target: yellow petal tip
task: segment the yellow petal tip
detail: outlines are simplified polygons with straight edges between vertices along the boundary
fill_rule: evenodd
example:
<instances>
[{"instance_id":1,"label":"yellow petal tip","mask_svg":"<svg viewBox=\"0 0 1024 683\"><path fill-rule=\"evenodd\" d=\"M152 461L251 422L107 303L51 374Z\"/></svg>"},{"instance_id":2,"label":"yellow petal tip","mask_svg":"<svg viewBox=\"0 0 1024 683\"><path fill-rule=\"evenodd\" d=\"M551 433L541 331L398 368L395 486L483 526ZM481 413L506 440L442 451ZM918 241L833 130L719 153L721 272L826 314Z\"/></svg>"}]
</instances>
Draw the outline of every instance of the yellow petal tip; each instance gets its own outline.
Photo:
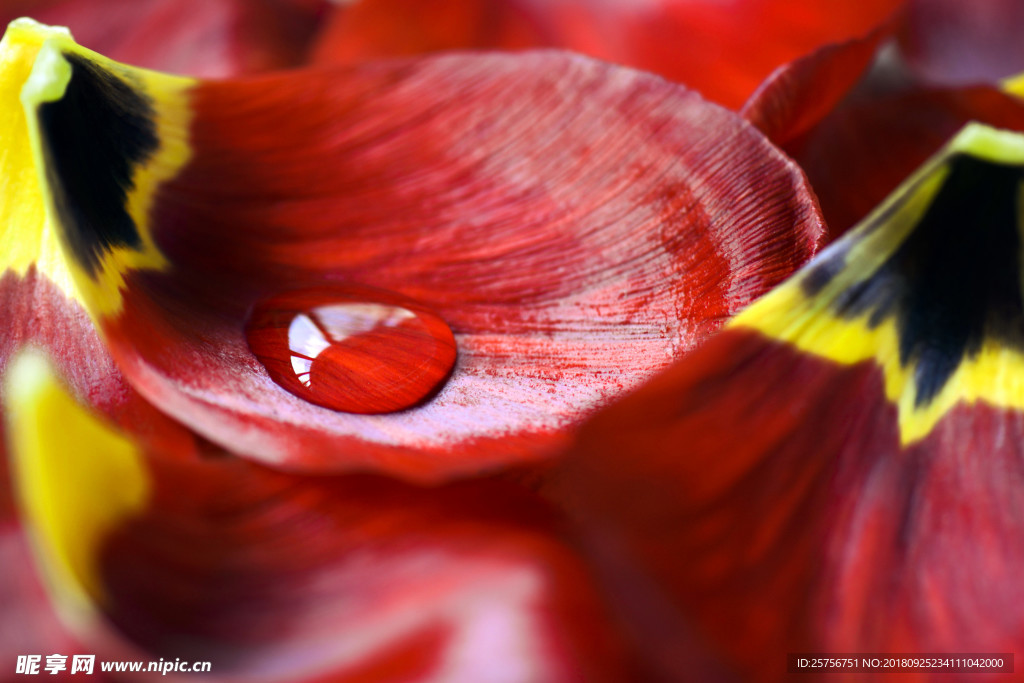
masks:
<instances>
[{"instance_id":1,"label":"yellow petal tip","mask_svg":"<svg viewBox=\"0 0 1024 683\"><path fill-rule=\"evenodd\" d=\"M33 37L40 42L49 38L56 37L61 37L74 40L68 27L62 26L51 26L37 21L28 17L22 17L13 20L8 24L7 31L8 35L16 36L20 35Z\"/></svg>"},{"instance_id":2,"label":"yellow petal tip","mask_svg":"<svg viewBox=\"0 0 1024 683\"><path fill-rule=\"evenodd\" d=\"M60 50L58 42L48 38L41 46L29 76L21 90L20 98L30 116L41 103L58 101L64 96L72 75L71 66Z\"/></svg>"},{"instance_id":3,"label":"yellow petal tip","mask_svg":"<svg viewBox=\"0 0 1024 683\"><path fill-rule=\"evenodd\" d=\"M134 443L79 404L60 383L46 359L37 351L21 352L12 363L5 379L7 406L6 416L13 468L13 481L23 521L32 538L35 554L58 606L70 619L89 612L93 604L104 599L98 556L103 543L117 526L142 510L149 496L150 480L140 451Z\"/></svg>"},{"instance_id":4,"label":"yellow petal tip","mask_svg":"<svg viewBox=\"0 0 1024 683\"><path fill-rule=\"evenodd\" d=\"M1024 137L1018 132L999 129L976 122L969 122L953 137L944 153L946 155L959 152L993 163L1016 165L1024 164Z\"/></svg>"},{"instance_id":5,"label":"yellow petal tip","mask_svg":"<svg viewBox=\"0 0 1024 683\"><path fill-rule=\"evenodd\" d=\"M1018 97L1024 97L1024 74L1017 74L1017 75L1004 79L1001 83L1001 89L1008 94Z\"/></svg>"},{"instance_id":6,"label":"yellow petal tip","mask_svg":"<svg viewBox=\"0 0 1024 683\"><path fill-rule=\"evenodd\" d=\"M1024 234L1024 135L973 123L964 128L865 219L789 280L733 319L729 325L757 330L768 337L845 367L870 361L881 370L885 395L897 410L901 444L907 446L926 438L955 406L980 403L1017 411L1024 410L1024 358L1014 337L1024 315L1019 305L1022 259L1020 247Z\"/></svg>"}]
</instances>

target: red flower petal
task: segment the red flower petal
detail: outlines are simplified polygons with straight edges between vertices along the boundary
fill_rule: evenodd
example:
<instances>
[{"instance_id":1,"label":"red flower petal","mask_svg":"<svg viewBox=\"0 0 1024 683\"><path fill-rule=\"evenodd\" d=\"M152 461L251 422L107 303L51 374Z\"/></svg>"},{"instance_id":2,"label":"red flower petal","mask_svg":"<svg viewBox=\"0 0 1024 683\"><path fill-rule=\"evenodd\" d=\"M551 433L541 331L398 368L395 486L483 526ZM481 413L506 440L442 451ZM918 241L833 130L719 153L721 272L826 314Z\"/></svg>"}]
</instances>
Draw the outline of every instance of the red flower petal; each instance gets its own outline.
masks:
<instances>
[{"instance_id":1,"label":"red flower petal","mask_svg":"<svg viewBox=\"0 0 1024 683\"><path fill-rule=\"evenodd\" d=\"M818 196L832 236L837 236L861 219L914 169L932 155L967 122L976 121L1007 129L1024 130L1024 102L993 88L927 89L911 86L907 90L888 93L872 93L869 84L866 91L857 92L804 137L785 146L807 173Z\"/></svg>"},{"instance_id":2,"label":"red flower petal","mask_svg":"<svg viewBox=\"0 0 1024 683\"><path fill-rule=\"evenodd\" d=\"M744 105L740 113L774 142L781 146L804 134L834 109L854 86L871 63L880 44L887 37L892 25L891 21L886 27L873 32L866 37L840 44L828 46L777 69L758 89Z\"/></svg>"},{"instance_id":3,"label":"red flower petal","mask_svg":"<svg viewBox=\"0 0 1024 683\"><path fill-rule=\"evenodd\" d=\"M118 60L144 67L208 77L218 77L296 65L303 59L315 27L314 16L274 0L49 0L45 2L6 2L0 5L0 24L5 25L19 16L28 15L47 24L68 26L81 44Z\"/></svg>"},{"instance_id":4,"label":"red flower petal","mask_svg":"<svg viewBox=\"0 0 1024 683\"><path fill-rule=\"evenodd\" d=\"M803 167L818 197L833 240L859 221L967 122L977 121L1001 128L1024 130L1024 106L1019 99L989 86L954 88L930 87L912 79L889 60L878 63L838 104L876 43L885 34L877 34L870 39L827 48L779 70L744 107L743 115L784 149Z\"/></svg>"},{"instance_id":5,"label":"red flower petal","mask_svg":"<svg viewBox=\"0 0 1024 683\"><path fill-rule=\"evenodd\" d=\"M5 369L14 351L26 345L46 348L78 397L117 423L135 432L144 441L187 452L193 437L139 397L124 380L108 354L81 303L81 296L63 259L57 238L45 219L44 200L32 158L27 122L22 108L12 104L0 111L0 146L4 151L0 165L4 193L0 200L0 271L0 307L5 313L5 323L0 331L0 370ZM54 33L20 24L6 34L0 47L4 67L0 77L0 96L10 104L16 101L43 39ZM6 467L6 441L0 437L0 453L5 464L0 470L0 522L9 520L12 512ZM6 401L0 390L0 407Z\"/></svg>"},{"instance_id":6,"label":"red flower petal","mask_svg":"<svg viewBox=\"0 0 1024 683\"><path fill-rule=\"evenodd\" d=\"M25 345L46 349L76 395L122 428L132 432L141 440L161 449L188 452L192 449L193 436L140 397L127 383L114 364L87 315L79 303L62 292L47 278L31 268L23 278L9 271L0 280L0 309L6 312L8 322L0 333L0 370L5 370L13 354ZM5 467L0 469L0 522L10 518L12 510L7 474ZM0 439L0 454L6 453L5 440ZM0 423L0 437L4 429Z\"/></svg>"},{"instance_id":7,"label":"red flower petal","mask_svg":"<svg viewBox=\"0 0 1024 683\"><path fill-rule=\"evenodd\" d=\"M646 582L649 601L624 604L642 638L697 637L751 680L784 680L786 652L1012 652L1024 639L1024 616L1006 605L1020 604L1024 591L1012 568L1024 561L1024 468L1021 449L1024 402L1024 310L1020 290L1020 222L1020 189L1024 171L1024 136L971 129L867 220L782 286L743 312L721 333L672 369L602 413L585 428L553 494L566 502L589 533L594 553L621 583ZM669 671L684 671L688 661L679 657L666 663Z\"/></svg>"},{"instance_id":8,"label":"red flower petal","mask_svg":"<svg viewBox=\"0 0 1024 683\"><path fill-rule=\"evenodd\" d=\"M28 540L19 525L6 520L0 522L0 564L3 568L3 576L0 585L0 658L8 668L7 674L13 673L18 656L56 652L86 654L87 652L58 620L32 564Z\"/></svg>"},{"instance_id":9,"label":"red flower petal","mask_svg":"<svg viewBox=\"0 0 1024 683\"><path fill-rule=\"evenodd\" d=\"M191 153L169 145L143 173L167 173L168 154L192 154L178 176L160 186L153 211L143 219L130 192L128 214L113 201L110 214L73 218L80 195L110 196L106 178L66 163L59 172L58 207L77 262L120 364L138 390L167 412L227 448L292 468L381 468L426 480L544 455L563 443L565 431L602 402L664 367L813 253L822 226L799 171L747 125L689 92L646 75L562 54L450 57L197 85L192 94ZM249 308L259 299L296 288L351 283L383 288L409 296L437 312L454 331L460 351L453 375L434 398L410 411L377 416L343 415L303 401L273 383L247 346L243 328ZM40 135L61 138L61 152L102 139L118 142L128 168L149 144L146 113L116 119L107 138L66 133L80 125L70 101L89 101L91 77L81 64L66 99L54 106ZM171 115L158 107L156 121L173 142ZM101 235L90 232L95 224L121 226ZM145 101L126 92L120 103Z\"/></svg>"},{"instance_id":10,"label":"red flower petal","mask_svg":"<svg viewBox=\"0 0 1024 683\"><path fill-rule=\"evenodd\" d=\"M976 0L969 2L954 0L911 0L908 4L907 18L901 34L902 53L912 68L927 80L941 84L956 85L993 83L997 80L1024 72L1024 45L1020 40L1020 30L1024 23L1024 5L1014 0Z\"/></svg>"},{"instance_id":11,"label":"red flower petal","mask_svg":"<svg viewBox=\"0 0 1024 683\"><path fill-rule=\"evenodd\" d=\"M329 63L350 63L371 58L464 48L516 49L537 46L562 47L610 61L651 71L699 90L707 98L736 109L775 68L826 44L847 40L868 33L902 4L900 0L868 0L819 3L784 0L744 0L740 2L710 2L698 0L609 1L577 0L450 0L428 3L411 0L366 0L339 8L319 39L314 59Z\"/></svg>"},{"instance_id":12,"label":"red flower petal","mask_svg":"<svg viewBox=\"0 0 1024 683\"><path fill-rule=\"evenodd\" d=\"M108 354L81 303L81 298L63 261L52 226L46 225L42 196L29 151L29 141L24 113L18 102L18 94L39 47L40 35L11 30L0 45L4 68L0 78L0 94L7 105L0 114L0 147L3 151L0 173L4 192L0 200L0 270L0 310L4 311L4 324L0 330L0 371L5 374L14 353L24 345L44 348L65 377L76 397L135 435L141 443L187 454L194 449L194 437L145 401L128 385ZM59 624L28 561L28 538L16 513L8 466L8 442L5 425L0 424L0 551L3 576L0 585L0 659L12 674L17 655L63 652L68 654L85 653ZM6 390L0 390L0 406L6 416L13 411ZM52 425L57 432L63 425Z\"/></svg>"},{"instance_id":13,"label":"red flower petal","mask_svg":"<svg viewBox=\"0 0 1024 683\"><path fill-rule=\"evenodd\" d=\"M406 665L405 677L416 680L485 679L494 671L516 672L515 680L570 680L621 677L621 655L587 577L576 559L554 538L520 521L536 515L537 502L484 483L424 491L367 476L321 481L272 476L234 461L197 467L170 468L158 474L152 506L147 513L116 532L103 551L103 582L109 597L103 611L119 629L158 656L210 660L239 674L289 665L285 680L302 680L327 667L352 675L372 667Z\"/></svg>"},{"instance_id":14,"label":"red flower petal","mask_svg":"<svg viewBox=\"0 0 1024 683\"><path fill-rule=\"evenodd\" d=\"M77 407L38 360L25 360L13 372L15 412L9 415L24 514L35 535L37 555L56 603L103 659L211 661L213 673L225 679L270 681L355 680L379 675L389 680L488 680L499 674L513 681L624 680L624 657L583 567L553 530L557 520L537 498L504 482L478 481L427 490L371 476L302 478L275 473L212 451L205 459L168 459L151 453ZM112 633L142 650L120 657Z\"/></svg>"}]
</instances>

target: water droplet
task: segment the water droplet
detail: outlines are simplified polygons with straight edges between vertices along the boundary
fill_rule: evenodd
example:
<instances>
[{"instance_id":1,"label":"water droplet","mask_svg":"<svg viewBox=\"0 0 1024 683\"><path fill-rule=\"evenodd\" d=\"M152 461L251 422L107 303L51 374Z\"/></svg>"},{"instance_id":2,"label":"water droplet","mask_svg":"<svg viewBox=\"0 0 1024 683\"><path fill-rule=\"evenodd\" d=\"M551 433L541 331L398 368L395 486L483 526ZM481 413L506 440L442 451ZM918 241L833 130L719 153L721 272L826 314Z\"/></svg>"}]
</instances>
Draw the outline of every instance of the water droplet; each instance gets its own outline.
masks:
<instances>
[{"instance_id":1,"label":"water droplet","mask_svg":"<svg viewBox=\"0 0 1024 683\"><path fill-rule=\"evenodd\" d=\"M291 291L262 300L254 307L245 330L251 350L275 382L297 396L318 405L340 411L364 414L388 413L412 407L431 394L449 375L456 359L456 343L446 321L425 306L391 291L365 287L341 285Z\"/></svg>"}]
</instances>

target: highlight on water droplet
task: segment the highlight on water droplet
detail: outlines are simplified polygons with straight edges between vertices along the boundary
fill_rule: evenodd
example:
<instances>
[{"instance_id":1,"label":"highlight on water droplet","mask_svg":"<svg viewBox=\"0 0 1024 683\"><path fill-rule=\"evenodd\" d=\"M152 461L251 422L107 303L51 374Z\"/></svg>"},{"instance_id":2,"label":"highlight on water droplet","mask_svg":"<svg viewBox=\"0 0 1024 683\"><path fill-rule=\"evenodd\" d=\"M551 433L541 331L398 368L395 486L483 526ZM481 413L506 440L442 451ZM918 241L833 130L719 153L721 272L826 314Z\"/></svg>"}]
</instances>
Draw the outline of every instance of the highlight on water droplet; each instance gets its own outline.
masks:
<instances>
[{"instance_id":1,"label":"highlight on water droplet","mask_svg":"<svg viewBox=\"0 0 1024 683\"><path fill-rule=\"evenodd\" d=\"M245 331L250 348L275 382L298 397L324 407L349 413L376 414L395 412L415 406L436 391L450 375L457 355L456 343L448 324L433 310L396 292L355 285L335 285L289 291L259 301L251 312Z\"/></svg>"}]
</instances>

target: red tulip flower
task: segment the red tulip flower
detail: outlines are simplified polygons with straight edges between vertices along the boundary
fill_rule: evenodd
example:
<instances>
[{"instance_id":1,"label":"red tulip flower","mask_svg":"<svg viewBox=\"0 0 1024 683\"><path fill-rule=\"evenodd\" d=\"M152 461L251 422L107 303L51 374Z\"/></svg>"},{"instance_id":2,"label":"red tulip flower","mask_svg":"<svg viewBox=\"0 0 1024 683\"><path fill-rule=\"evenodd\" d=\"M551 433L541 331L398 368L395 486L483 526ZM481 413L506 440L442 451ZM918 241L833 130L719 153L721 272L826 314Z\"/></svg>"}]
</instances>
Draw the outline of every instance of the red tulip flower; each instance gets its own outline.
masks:
<instances>
[{"instance_id":1,"label":"red tulip flower","mask_svg":"<svg viewBox=\"0 0 1024 683\"><path fill-rule=\"evenodd\" d=\"M1024 640L1021 601L1020 411L1024 406L1020 201L1024 143L1015 133L973 125L941 147L968 120L1024 130L1016 71L1020 70L1010 3L988 0L971 13L945 0L842 2L820 7L790 2L448 0L436 3L371 0L335 7L311 54L316 66L277 72L303 60L323 2L126 3L117 21L99 20L95 2L37 2L36 10L118 59L193 74L179 77L126 65L80 46L65 31L18 20L0 43L0 239L7 327L0 335L5 441L13 474L2 480L0 630L4 656L95 652L104 661L210 662L212 677L237 681L465 680L470 681L785 680L790 653L1012 653Z\"/></svg>"},{"instance_id":2,"label":"red tulip flower","mask_svg":"<svg viewBox=\"0 0 1024 683\"><path fill-rule=\"evenodd\" d=\"M256 680L387 678L482 679L495 666L514 680L622 679L639 670L565 533L559 512L516 484L483 478L426 490L379 474L436 482L551 458L595 409L665 368L813 254L824 232L815 203L799 169L742 119L654 76L561 53L432 57L214 82L128 68L78 46L64 33L24 22L13 25L3 43L5 240L10 246L3 292L21 316L6 338L5 364L26 341L43 348L68 386L66 391L36 362L11 375L4 395L20 505L58 611L79 640L106 653L219 660L222 674ZM400 402L382 405L364 376L397 377ZM316 478L267 471L232 456L323 475ZM16 529L9 521L12 555L20 558ZM17 585L31 585L18 559Z\"/></svg>"}]
</instances>

